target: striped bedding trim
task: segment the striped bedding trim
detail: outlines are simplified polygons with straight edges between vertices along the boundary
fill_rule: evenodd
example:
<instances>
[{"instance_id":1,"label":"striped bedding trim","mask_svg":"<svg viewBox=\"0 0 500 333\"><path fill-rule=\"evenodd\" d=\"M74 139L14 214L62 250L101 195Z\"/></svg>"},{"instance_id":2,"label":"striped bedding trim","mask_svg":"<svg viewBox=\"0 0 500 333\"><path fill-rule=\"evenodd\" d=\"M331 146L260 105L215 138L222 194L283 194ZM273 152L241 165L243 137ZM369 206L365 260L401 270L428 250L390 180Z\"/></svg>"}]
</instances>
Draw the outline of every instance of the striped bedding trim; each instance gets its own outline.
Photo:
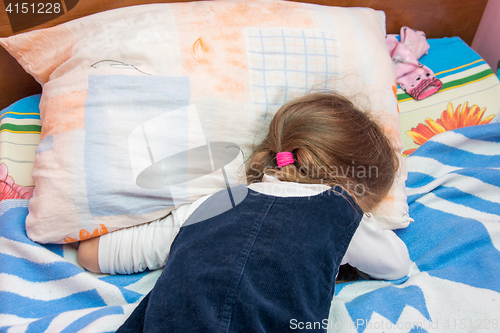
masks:
<instances>
[{"instance_id":1,"label":"striped bedding trim","mask_svg":"<svg viewBox=\"0 0 500 333\"><path fill-rule=\"evenodd\" d=\"M23 99L11 105L0 112L0 165L4 163L8 170L8 174L17 185L32 187L34 183L31 177L31 170L34 163L36 146L40 143L41 124L39 106L41 95L37 94Z\"/></svg>"},{"instance_id":2,"label":"striped bedding trim","mask_svg":"<svg viewBox=\"0 0 500 333\"><path fill-rule=\"evenodd\" d=\"M0 132L4 132L5 131L13 133L28 134L39 134L41 131L41 126L39 125L18 125L10 123L5 123L0 125Z\"/></svg>"}]
</instances>

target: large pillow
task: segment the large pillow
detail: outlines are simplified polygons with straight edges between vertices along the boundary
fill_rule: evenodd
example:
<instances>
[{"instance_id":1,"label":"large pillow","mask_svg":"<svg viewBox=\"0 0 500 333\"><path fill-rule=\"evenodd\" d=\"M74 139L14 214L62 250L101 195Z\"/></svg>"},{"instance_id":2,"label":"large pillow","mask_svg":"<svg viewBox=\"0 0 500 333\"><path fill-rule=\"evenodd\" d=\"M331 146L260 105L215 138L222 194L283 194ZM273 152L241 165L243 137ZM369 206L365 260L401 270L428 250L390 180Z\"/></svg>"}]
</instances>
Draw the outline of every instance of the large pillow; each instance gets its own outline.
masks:
<instances>
[{"instance_id":1,"label":"large pillow","mask_svg":"<svg viewBox=\"0 0 500 333\"><path fill-rule=\"evenodd\" d=\"M245 180L243 161L249 157L253 147L262 140L272 116L283 103L313 90L334 90L351 97L381 123L398 151L402 151L393 67L385 45L385 13L365 8L341 8L282 1L211 1L201 2L144 5L103 12L51 28L8 37L0 42L43 87L41 103L42 140L38 148L32 175L36 185L26 222L29 238L42 243L73 242L166 216L176 206ZM403 163L390 194L374 212L383 226L392 229L404 227L410 222L404 189L406 170ZM208 171L200 166L211 165Z\"/></svg>"}]
</instances>

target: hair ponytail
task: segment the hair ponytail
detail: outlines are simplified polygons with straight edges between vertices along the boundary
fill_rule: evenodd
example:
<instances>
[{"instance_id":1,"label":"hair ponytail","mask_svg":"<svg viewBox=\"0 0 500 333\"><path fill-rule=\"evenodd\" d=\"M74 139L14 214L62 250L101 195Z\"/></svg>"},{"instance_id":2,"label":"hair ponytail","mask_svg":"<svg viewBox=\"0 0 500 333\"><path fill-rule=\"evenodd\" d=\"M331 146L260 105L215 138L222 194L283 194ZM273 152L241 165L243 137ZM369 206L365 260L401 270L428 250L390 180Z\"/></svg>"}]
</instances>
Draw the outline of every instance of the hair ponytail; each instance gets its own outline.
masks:
<instances>
[{"instance_id":1,"label":"hair ponytail","mask_svg":"<svg viewBox=\"0 0 500 333\"><path fill-rule=\"evenodd\" d=\"M398 165L398 159L395 151L379 126L364 113L360 111L347 99L335 93L312 93L288 103L281 107L271 121L268 134L262 143L254 152L250 160L247 175L249 183L261 181L264 174L273 175L282 181L314 184L320 183L330 186L340 185L358 202L363 211L368 212L386 196L392 185ZM276 156L279 152L291 152L295 163L278 168Z\"/></svg>"}]
</instances>

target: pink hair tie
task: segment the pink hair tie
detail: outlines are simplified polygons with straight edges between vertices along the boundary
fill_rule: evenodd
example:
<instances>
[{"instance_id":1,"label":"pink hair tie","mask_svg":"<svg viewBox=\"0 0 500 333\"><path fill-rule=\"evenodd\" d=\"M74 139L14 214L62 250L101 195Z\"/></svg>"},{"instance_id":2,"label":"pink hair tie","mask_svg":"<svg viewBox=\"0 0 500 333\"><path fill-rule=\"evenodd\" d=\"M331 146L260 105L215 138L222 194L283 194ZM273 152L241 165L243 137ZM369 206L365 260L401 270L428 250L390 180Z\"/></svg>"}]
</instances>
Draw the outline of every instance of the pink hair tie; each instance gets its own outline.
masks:
<instances>
[{"instance_id":1,"label":"pink hair tie","mask_svg":"<svg viewBox=\"0 0 500 333\"><path fill-rule=\"evenodd\" d=\"M294 159L292 153L288 152L279 152L281 153L277 153L276 157L277 159L278 167L280 167L280 168L290 164L294 163Z\"/></svg>"}]
</instances>

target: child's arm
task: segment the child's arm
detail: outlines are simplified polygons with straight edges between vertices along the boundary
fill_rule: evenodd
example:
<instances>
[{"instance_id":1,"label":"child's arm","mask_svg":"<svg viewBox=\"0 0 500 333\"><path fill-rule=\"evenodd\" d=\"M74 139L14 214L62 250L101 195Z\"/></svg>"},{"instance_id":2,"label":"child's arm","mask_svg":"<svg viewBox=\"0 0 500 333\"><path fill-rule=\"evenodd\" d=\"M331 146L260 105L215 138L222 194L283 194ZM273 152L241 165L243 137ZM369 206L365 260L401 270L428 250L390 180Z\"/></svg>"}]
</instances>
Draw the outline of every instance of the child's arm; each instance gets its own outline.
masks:
<instances>
[{"instance_id":1,"label":"child's arm","mask_svg":"<svg viewBox=\"0 0 500 333\"><path fill-rule=\"evenodd\" d=\"M204 197L193 204L181 206L165 217L159 220L115 231L80 243L77 258L79 263L88 270L95 273L128 274L140 272L146 269L154 270L163 267L167 259L171 244L185 220L206 197Z\"/></svg>"},{"instance_id":2,"label":"child's arm","mask_svg":"<svg viewBox=\"0 0 500 333\"><path fill-rule=\"evenodd\" d=\"M162 267L165 263L172 242L180 227L179 222L170 214L162 219L148 223L115 231L80 243L77 257L80 264L91 272L98 273L121 274L129 274L142 271L147 268L152 270Z\"/></svg>"},{"instance_id":3,"label":"child's arm","mask_svg":"<svg viewBox=\"0 0 500 333\"><path fill-rule=\"evenodd\" d=\"M374 217L367 217L365 214L362 220L352 239L342 263L343 264L347 263L361 271L376 279L394 280L406 276L409 272L411 262L406 244L391 230L383 230Z\"/></svg>"}]
</instances>

